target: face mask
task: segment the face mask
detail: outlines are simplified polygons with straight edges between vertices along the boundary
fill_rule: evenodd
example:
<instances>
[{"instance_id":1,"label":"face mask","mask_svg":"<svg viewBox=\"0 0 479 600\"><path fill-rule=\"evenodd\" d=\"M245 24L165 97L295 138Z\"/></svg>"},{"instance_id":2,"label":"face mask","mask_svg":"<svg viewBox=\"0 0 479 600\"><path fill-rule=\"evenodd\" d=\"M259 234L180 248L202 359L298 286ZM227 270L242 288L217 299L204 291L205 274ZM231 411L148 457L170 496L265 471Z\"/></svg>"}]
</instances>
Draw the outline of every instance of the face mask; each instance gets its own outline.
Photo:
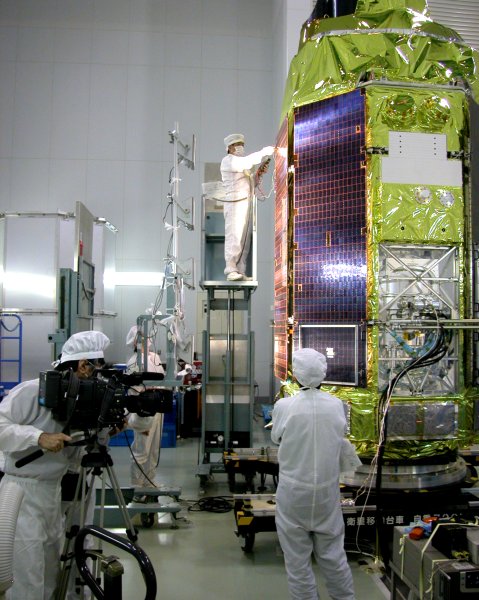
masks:
<instances>
[{"instance_id":1,"label":"face mask","mask_svg":"<svg viewBox=\"0 0 479 600\"><path fill-rule=\"evenodd\" d=\"M237 146L236 145L234 154L237 156L244 156L245 154L244 146Z\"/></svg>"}]
</instances>

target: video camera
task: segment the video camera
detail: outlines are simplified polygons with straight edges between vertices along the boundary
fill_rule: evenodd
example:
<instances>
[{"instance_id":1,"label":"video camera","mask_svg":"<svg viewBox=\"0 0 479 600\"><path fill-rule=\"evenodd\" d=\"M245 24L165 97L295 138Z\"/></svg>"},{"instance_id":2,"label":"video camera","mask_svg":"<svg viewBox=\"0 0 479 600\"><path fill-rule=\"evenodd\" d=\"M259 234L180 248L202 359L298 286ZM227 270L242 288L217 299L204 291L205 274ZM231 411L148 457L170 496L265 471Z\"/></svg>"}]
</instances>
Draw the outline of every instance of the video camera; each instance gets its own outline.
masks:
<instances>
[{"instance_id":1,"label":"video camera","mask_svg":"<svg viewBox=\"0 0 479 600\"><path fill-rule=\"evenodd\" d=\"M158 373L143 372L128 374L116 369L98 369L91 379L79 379L71 370L62 372L53 370L41 372L38 398L39 404L50 409L55 420L65 424L64 430L77 430L82 431L98 428L123 426L126 412L135 413L143 417L172 411L173 405L172 389L151 389L151 385L159 385L165 375ZM148 389L144 382L148 382ZM145 391L139 391L143 387Z\"/></svg>"}]
</instances>

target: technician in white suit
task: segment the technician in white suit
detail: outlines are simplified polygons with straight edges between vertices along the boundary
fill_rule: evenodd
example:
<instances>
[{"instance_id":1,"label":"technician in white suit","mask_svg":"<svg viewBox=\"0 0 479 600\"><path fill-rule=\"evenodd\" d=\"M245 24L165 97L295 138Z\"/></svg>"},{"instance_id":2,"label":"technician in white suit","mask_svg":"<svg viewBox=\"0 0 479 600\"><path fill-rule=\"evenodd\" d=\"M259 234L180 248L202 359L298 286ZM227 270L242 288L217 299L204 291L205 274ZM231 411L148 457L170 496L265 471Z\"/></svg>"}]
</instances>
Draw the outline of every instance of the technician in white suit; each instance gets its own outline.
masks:
<instances>
[{"instance_id":1,"label":"technician in white suit","mask_svg":"<svg viewBox=\"0 0 479 600\"><path fill-rule=\"evenodd\" d=\"M39 404L39 379L24 382L15 387L0 404L0 448L5 454L4 474L0 487L12 480L24 490L24 497L20 508L15 535L13 563L14 583L5 596L10 600L49 600L53 598L59 572L61 547L64 530L64 521L61 504L61 480L67 469L78 465L82 449L64 446L73 439L62 432L64 424L53 419L51 410ZM56 369L61 371L71 369L80 380L93 376L95 367L104 363L104 351L109 344L108 336L96 331L84 331L72 335L64 344ZM39 449L45 452L40 458L21 467L15 466L18 460L26 457Z\"/></svg>"},{"instance_id":2,"label":"technician in white suit","mask_svg":"<svg viewBox=\"0 0 479 600\"><path fill-rule=\"evenodd\" d=\"M246 274L246 263L251 243L252 221L252 201L254 193L254 185L255 167L259 166L265 158L270 157L274 151L274 147L268 146L257 152L248 155L244 154L244 136L240 134L232 134L223 139L228 154L221 161L221 173L226 196L226 200L224 204L225 232L225 260L226 266L224 272L228 281L238 281L247 279Z\"/></svg>"},{"instance_id":3,"label":"technician in white suit","mask_svg":"<svg viewBox=\"0 0 479 600\"><path fill-rule=\"evenodd\" d=\"M147 488L155 488L154 482L160 451L164 415L157 412L154 416L142 417L136 414L131 414L128 418L128 426L134 430L134 439L132 446L133 459L131 465L131 483L134 487ZM134 351L127 363L126 372L131 373L138 371L138 352L142 353L142 346L141 335L136 324L129 331L126 337L126 346ZM165 374L158 354L149 350L150 343L148 340L148 354L144 371ZM136 495L133 501L146 501L146 496ZM141 388L138 392L143 391Z\"/></svg>"},{"instance_id":4,"label":"technician in white suit","mask_svg":"<svg viewBox=\"0 0 479 600\"><path fill-rule=\"evenodd\" d=\"M339 479L340 467L340 457L345 433L346 423L342 401L318 388L326 375L327 365L325 357L314 349L301 349L293 354L292 364L293 374L302 388L298 394L281 399L276 403L272 415L272 441L278 445L279 479L276 495L276 525L279 539L284 555L291 600L315 600L319 598L311 557L313 553L325 579L331 600L354 600L353 580L344 548L344 523L340 503Z\"/></svg>"}]
</instances>

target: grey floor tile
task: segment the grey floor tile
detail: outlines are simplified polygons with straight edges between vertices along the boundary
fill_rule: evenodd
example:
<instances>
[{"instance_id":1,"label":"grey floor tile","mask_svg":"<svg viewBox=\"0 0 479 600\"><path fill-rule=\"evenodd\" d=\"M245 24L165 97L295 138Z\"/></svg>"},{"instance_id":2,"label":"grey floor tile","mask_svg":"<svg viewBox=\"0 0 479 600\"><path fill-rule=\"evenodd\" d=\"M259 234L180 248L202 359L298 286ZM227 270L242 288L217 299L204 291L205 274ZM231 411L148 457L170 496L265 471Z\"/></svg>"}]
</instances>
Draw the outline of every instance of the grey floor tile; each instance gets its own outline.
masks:
<instances>
[{"instance_id":1,"label":"grey floor tile","mask_svg":"<svg viewBox=\"0 0 479 600\"><path fill-rule=\"evenodd\" d=\"M230 496L226 474L214 474L204 490L195 474L199 455L199 439L178 440L176 448L162 448L156 482L182 487L181 500L182 509L176 522L167 514L159 515L151 528L141 527L137 516L134 520L139 532L139 544L145 551L154 565L158 588L157 598L163 600L248 600L263 599L288 600L287 584L282 553L275 533L257 533L253 553L247 554L241 550L242 542L235 535L234 512L216 513L189 510L199 499L212 496ZM390 597L380 580L380 573L375 568L373 562L361 565L353 558L350 563L354 576L357 600L380 600ZM140 571L134 560L121 550L105 545L103 550L119 557L125 571L122 582L124 600L143 599L145 590ZM129 449L125 447L112 447L110 451L113 459L115 472L121 486L129 486ZM269 435L259 423L254 430L254 446L270 445ZM318 581L322 600L329 599L319 572Z\"/></svg>"}]
</instances>

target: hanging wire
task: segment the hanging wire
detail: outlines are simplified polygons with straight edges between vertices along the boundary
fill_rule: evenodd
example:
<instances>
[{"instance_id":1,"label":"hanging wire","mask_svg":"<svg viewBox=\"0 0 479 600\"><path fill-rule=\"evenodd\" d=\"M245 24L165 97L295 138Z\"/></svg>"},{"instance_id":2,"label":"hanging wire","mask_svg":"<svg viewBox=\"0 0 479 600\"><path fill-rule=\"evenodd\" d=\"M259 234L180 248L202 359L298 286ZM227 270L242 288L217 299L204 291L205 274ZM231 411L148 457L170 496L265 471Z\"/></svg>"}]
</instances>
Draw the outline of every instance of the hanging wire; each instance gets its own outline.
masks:
<instances>
[{"instance_id":1,"label":"hanging wire","mask_svg":"<svg viewBox=\"0 0 479 600\"><path fill-rule=\"evenodd\" d=\"M387 437L387 416L392 396L399 381L410 371L429 366L438 362L447 354L452 337L452 332L446 333L439 320L439 316L435 308L431 306L436 322L436 336L433 343L425 353L414 358L396 375L391 379L382 393L378 403L378 429L379 433L377 450L371 462L369 471L364 482L356 494L356 500L365 494L366 495L360 516L362 521L371 491L374 475L376 471L376 483L375 487L376 497L376 526L378 530L383 526L379 519L381 494L382 490L382 469ZM356 545L359 552L359 524L356 534ZM384 546L380 548L383 558L388 555ZM379 545L382 540L378 539Z\"/></svg>"},{"instance_id":2,"label":"hanging wire","mask_svg":"<svg viewBox=\"0 0 479 600\"><path fill-rule=\"evenodd\" d=\"M264 164L264 169L261 164L256 173L255 178L255 188L258 192L257 196L258 200L263 201L270 198L272 194L275 189L275 169L273 169L272 177L272 181L271 188L268 194L266 195L262 188L262 182L264 174L267 172L269 166L270 160L266 160Z\"/></svg>"}]
</instances>

